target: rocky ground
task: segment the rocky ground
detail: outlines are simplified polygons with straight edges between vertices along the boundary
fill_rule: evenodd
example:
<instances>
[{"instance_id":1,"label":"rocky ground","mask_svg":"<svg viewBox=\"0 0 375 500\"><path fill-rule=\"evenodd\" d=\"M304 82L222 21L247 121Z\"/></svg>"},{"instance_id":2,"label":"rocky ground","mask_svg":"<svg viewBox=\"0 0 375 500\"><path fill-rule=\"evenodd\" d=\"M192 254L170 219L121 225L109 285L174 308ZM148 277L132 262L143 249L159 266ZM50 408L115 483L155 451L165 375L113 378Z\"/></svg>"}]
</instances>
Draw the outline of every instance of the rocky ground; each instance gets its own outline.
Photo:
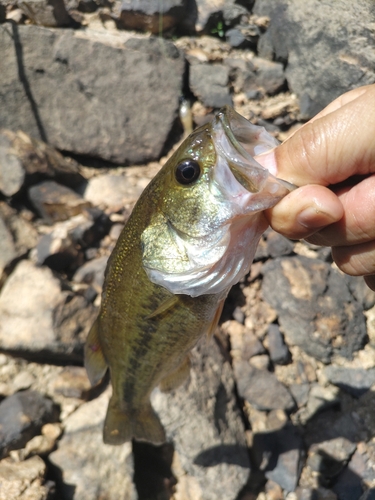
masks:
<instances>
[{"instance_id":1,"label":"rocky ground","mask_svg":"<svg viewBox=\"0 0 375 500\"><path fill-rule=\"evenodd\" d=\"M167 395L156 390L151 400L166 429L169 443L160 447L136 442L117 447L103 445L101 433L110 391L107 381L92 390L82 366L83 342L98 310L106 261L138 196L191 127L205 122L215 110L226 103L282 140L344 90L375 81L374 31L375 15L371 0L325 2L289 0L225 1L185 1L141 2L119 2L108 0L0 0L0 487L0 499L57 500L152 500L374 500L375 492L375 295L360 280L343 275L332 263L330 250L288 240L268 230L260 243L250 275L231 290L214 340L202 342L193 352L190 381Z\"/></svg>"}]
</instances>

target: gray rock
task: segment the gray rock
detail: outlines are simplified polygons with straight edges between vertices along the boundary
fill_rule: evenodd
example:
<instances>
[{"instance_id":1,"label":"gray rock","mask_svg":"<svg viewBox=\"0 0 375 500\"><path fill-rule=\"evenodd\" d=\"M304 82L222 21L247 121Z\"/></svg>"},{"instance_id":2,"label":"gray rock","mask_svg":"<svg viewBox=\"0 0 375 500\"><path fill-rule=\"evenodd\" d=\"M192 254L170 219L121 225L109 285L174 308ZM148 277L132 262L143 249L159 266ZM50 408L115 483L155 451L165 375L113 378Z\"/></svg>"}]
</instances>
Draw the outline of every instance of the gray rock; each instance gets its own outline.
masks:
<instances>
[{"instance_id":1,"label":"gray rock","mask_svg":"<svg viewBox=\"0 0 375 500\"><path fill-rule=\"evenodd\" d=\"M53 495L53 486L50 481L48 485L44 482L47 469L45 462L39 456L35 456L24 461L18 462L8 459L0 460L0 482L1 486L0 497L1 500L21 499L22 498L29 500L46 500L51 498L50 493Z\"/></svg>"},{"instance_id":2,"label":"gray rock","mask_svg":"<svg viewBox=\"0 0 375 500\"><path fill-rule=\"evenodd\" d=\"M137 497L135 487L132 481L133 469L133 464L131 448L131 442L118 447L104 445L102 441L102 429L109 398L108 390L96 399L82 405L64 421L65 430L64 435L58 445L58 449L49 456L50 461L53 466L59 469L61 479L57 486L62 500L71 500L75 499L90 500L98 498L104 498L110 500L136 500Z\"/></svg>"},{"instance_id":3,"label":"gray rock","mask_svg":"<svg viewBox=\"0 0 375 500\"><path fill-rule=\"evenodd\" d=\"M219 108L227 104L232 106L232 100L229 93L228 86L229 73L227 67L221 64L194 64L190 66L190 80L189 78L190 87L195 96L201 100L204 105L208 107Z\"/></svg>"},{"instance_id":4,"label":"gray rock","mask_svg":"<svg viewBox=\"0 0 375 500\"><path fill-rule=\"evenodd\" d=\"M280 258L267 262L262 269L263 274L262 291L263 297L278 313L280 326L286 341L290 345L298 345L307 353L326 363L330 360L332 354L336 353L348 358L352 357L354 352L362 347L366 340L366 325L362 307L354 298L349 291L345 278L328 264L319 260L300 256L286 258Z\"/></svg>"},{"instance_id":5,"label":"gray rock","mask_svg":"<svg viewBox=\"0 0 375 500\"><path fill-rule=\"evenodd\" d=\"M64 157L54 148L41 141L32 138L22 131L18 131L14 132L3 128L0 132L0 190L7 196L11 196L17 193L21 188L24 182L28 184L35 183L35 179L40 180L42 176L54 179L60 182L74 187L83 185L85 181L79 170L79 164L72 159Z\"/></svg>"},{"instance_id":6,"label":"gray rock","mask_svg":"<svg viewBox=\"0 0 375 500\"><path fill-rule=\"evenodd\" d=\"M266 477L280 485L284 489L288 491L294 491L298 482L300 470L300 466L303 450L303 444L302 439L297 430L289 421L282 429L271 432L259 433L254 434L253 439L252 454L256 463L260 469L264 471Z\"/></svg>"},{"instance_id":7,"label":"gray rock","mask_svg":"<svg viewBox=\"0 0 375 500\"><path fill-rule=\"evenodd\" d=\"M359 500L375 500L375 488L370 488L372 489L367 490L360 498Z\"/></svg>"},{"instance_id":8,"label":"gray rock","mask_svg":"<svg viewBox=\"0 0 375 500\"><path fill-rule=\"evenodd\" d=\"M0 217L3 221L13 241L14 250L17 258L25 254L36 245L38 238L38 232L30 221L30 217L31 213L27 211L23 211L19 212L15 209L5 203L0 203ZM1 250L0 255L3 255ZM3 235L2 239L6 237Z\"/></svg>"},{"instance_id":9,"label":"gray rock","mask_svg":"<svg viewBox=\"0 0 375 500\"><path fill-rule=\"evenodd\" d=\"M0 191L6 196L11 196L19 191L19 190L23 184L25 173L23 168L18 159L14 154L12 150L11 142L5 132L0 130Z\"/></svg>"},{"instance_id":10,"label":"gray rock","mask_svg":"<svg viewBox=\"0 0 375 500\"><path fill-rule=\"evenodd\" d=\"M1 458L7 456L11 450L20 449L34 436L39 433L41 428L45 423L55 421L58 417L54 408L52 400L45 398L35 391L28 390L19 392L4 399L0 404L0 454Z\"/></svg>"},{"instance_id":11,"label":"gray rock","mask_svg":"<svg viewBox=\"0 0 375 500\"><path fill-rule=\"evenodd\" d=\"M0 79L0 103L1 109L0 126L14 130L21 128L33 137L44 140L59 149L78 154L101 158L117 163L128 162L141 162L159 157L177 113L184 69L184 60L180 53L171 42L153 38L131 38L125 33L110 34L87 31L57 30L33 26L22 26L6 23L0 26L0 52L4 55L3 68ZM76 110L80 110L81 121L76 119Z\"/></svg>"},{"instance_id":12,"label":"gray rock","mask_svg":"<svg viewBox=\"0 0 375 500\"><path fill-rule=\"evenodd\" d=\"M255 84L264 90L268 95L273 95L280 91L285 85L286 78L283 65L281 63L270 61L257 57L256 57L251 60L255 67ZM245 85L244 91L247 92L253 89L250 84L249 88Z\"/></svg>"},{"instance_id":13,"label":"gray rock","mask_svg":"<svg viewBox=\"0 0 375 500\"><path fill-rule=\"evenodd\" d=\"M354 3L350 0L340 0L333 3L323 3L318 0L303 2L296 0L256 0L253 11L257 16L270 16L270 25L258 44L258 51L261 56L270 58L274 55L277 61L287 62L286 76L290 89L297 94L300 100L301 114L305 119L313 116L334 99L346 91L362 85L373 83L375 76L375 44L372 32L372 24L375 18L374 8L372 0L359 0Z\"/></svg>"},{"instance_id":14,"label":"gray rock","mask_svg":"<svg viewBox=\"0 0 375 500\"><path fill-rule=\"evenodd\" d=\"M179 24L187 13L187 0L164 0L161 2L156 2L152 0L137 0L135 3L134 0L122 0L120 18L122 25L125 29L147 31L157 35L161 31L167 31Z\"/></svg>"},{"instance_id":15,"label":"gray rock","mask_svg":"<svg viewBox=\"0 0 375 500\"><path fill-rule=\"evenodd\" d=\"M288 348L285 344L281 333L279 327L275 324L270 324L267 333L268 348L271 360L277 364L285 364L289 361L290 357L289 353Z\"/></svg>"},{"instance_id":16,"label":"gray rock","mask_svg":"<svg viewBox=\"0 0 375 500\"><path fill-rule=\"evenodd\" d=\"M72 20L66 10L66 8L63 0L28 0L25 2L21 0L16 3L20 8L26 17L30 19L34 24L43 26L58 27L68 26L72 24Z\"/></svg>"},{"instance_id":17,"label":"gray rock","mask_svg":"<svg viewBox=\"0 0 375 500\"><path fill-rule=\"evenodd\" d=\"M95 308L82 297L67 290L62 291L60 282L48 268L36 266L29 261L25 260L19 263L2 288L0 296L0 346L1 350L30 358L46 359L50 361L66 360L82 362L83 350L83 344L96 314Z\"/></svg>"},{"instance_id":18,"label":"gray rock","mask_svg":"<svg viewBox=\"0 0 375 500\"><path fill-rule=\"evenodd\" d=\"M205 500L216 500L217 498L236 499L239 492L247 481L250 469L243 424L235 403L233 374L229 363L225 361L216 343L203 342L193 350L191 358L192 364L190 381L171 393L162 393L157 389L152 396L152 402L166 430L168 439L172 441L186 475L193 478L196 488L196 497Z\"/></svg>"},{"instance_id":19,"label":"gray rock","mask_svg":"<svg viewBox=\"0 0 375 500\"><path fill-rule=\"evenodd\" d=\"M36 210L39 216L43 218L46 222L50 223L58 221L62 221L79 214L92 205L73 190L54 181L45 181L31 187L28 192L29 199Z\"/></svg>"},{"instance_id":20,"label":"gray rock","mask_svg":"<svg viewBox=\"0 0 375 500\"><path fill-rule=\"evenodd\" d=\"M234 360L234 371L237 384L237 388L239 395L259 410L265 410L282 409L290 412L295 406L294 400L286 387L278 381L274 374L265 370L260 370L253 367L248 362Z\"/></svg>"},{"instance_id":21,"label":"gray rock","mask_svg":"<svg viewBox=\"0 0 375 500\"><path fill-rule=\"evenodd\" d=\"M12 235L8 229L3 219L0 216L0 277L5 267L17 256L17 255Z\"/></svg>"},{"instance_id":22,"label":"gray rock","mask_svg":"<svg viewBox=\"0 0 375 500\"><path fill-rule=\"evenodd\" d=\"M79 268L76 272L73 277L73 282L82 283L91 285L99 292L102 288L104 280L104 275L108 259L105 255L94 259L87 262Z\"/></svg>"},{"instance_id":23,"label":"gray rock","mask_svg":"<svg viewBox=\"0 0 375 500\"><path fill-rule=\"evenodd\" d=\"M297 404L299 408L303 406L307 403L310 389L310 384L306 383L302 383L298 384L297 383L295 384L291 384L288 388Z\"/></svg>"},{"instance_id":24,"label":"gray rock","mask_svg":"<svg viewBox=\"0 0 375 500\"><path fill-rule=\"evenodd\" d=\"M363 493L362 478L361 472L365 466L363 458L357 450L353 455L348 465L340 474L332 488L332 489L338 496L339 500L359 500Z\"/></svg>"},{"instance_id":25,"label":"gray rock","mask_svg":"<svg viewBox=\"0 0 375 500\"><path fill-rule=\"evenodd\" d=\"M345 438L341 437L337 437L337 438L316 444L310 447L309 452L309 456L307 462L311 469L319 473L328 480L338 475L356 450L356 445Z\"/></svg>"},{"instance_id":26,"label":"gray rock","mask_svg":"<svg viewBox=\"0 0 375 500\"><path fill-rule=\"evenodd\" d=\"M375 385L375 369L370 369L368 370L360 368L349 368L332 365L324 368L324 374L331 383L339 387L350 394L355 397L359 397L369 390L374 383Z\"/></svg>"}]
</instances>

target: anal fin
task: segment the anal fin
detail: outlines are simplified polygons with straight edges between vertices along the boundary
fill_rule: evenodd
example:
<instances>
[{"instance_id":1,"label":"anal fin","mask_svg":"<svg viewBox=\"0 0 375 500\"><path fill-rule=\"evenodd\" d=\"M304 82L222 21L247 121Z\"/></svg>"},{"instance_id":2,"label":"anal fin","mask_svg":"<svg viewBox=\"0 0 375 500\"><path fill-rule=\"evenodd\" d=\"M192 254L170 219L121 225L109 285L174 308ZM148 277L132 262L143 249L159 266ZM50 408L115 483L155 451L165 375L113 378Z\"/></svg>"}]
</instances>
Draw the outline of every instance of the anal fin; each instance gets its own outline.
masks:
<instances>
[{"instance_id":1,"label":"anal fin","mask_svg":"<svg viewBox=\"0 0 375 500\"><path fill-rule=\"evenodd\" d=\"M167 392L177 388L187 379L190 373L190 364L191 366L189 355L183 361L177 368L177 369L170 373L162 379L159 385L159 389L163 392Z\"/></svg>"},{"instance_id":2,"label":"anal fin","mask_svg":"<svg viewBox=\"0 0 375 500\"><path fill-rule=\"evenodd\" d=\"M103 440L105 444L120 445L132 439L147 441L159 446L166 441L165 431L158 417L151 406L150 402L138 409L133 409L129 411L122 411L116 404L112 397L109 404L103 430Z\"/></svg>"},{"instance_id":3,"label":"anal fin","mask_svg":"<svg viewBox=\"0 0 375 500\"><path fill-rule=\"evenodd\" d=\"M96 320L92 326L87 337L84 349L84 364L90 381L93 386L97 385L101 381L105 374L107 370L108 366L103 354L99 339L98 330L98 320Z\"/></svg>"}]
</instances>

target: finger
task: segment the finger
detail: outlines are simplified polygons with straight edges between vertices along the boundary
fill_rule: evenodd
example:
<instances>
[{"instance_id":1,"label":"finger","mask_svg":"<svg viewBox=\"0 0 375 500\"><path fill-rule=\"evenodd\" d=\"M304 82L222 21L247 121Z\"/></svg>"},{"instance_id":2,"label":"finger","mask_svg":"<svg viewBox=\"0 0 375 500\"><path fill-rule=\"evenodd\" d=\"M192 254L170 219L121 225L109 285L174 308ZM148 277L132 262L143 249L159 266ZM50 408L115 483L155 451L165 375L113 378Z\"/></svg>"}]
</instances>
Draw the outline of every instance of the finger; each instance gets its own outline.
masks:
<instances>
[{"instance_id":1,"label":"finger","mask_svg":"<svg viewBox=\"0 0 375 500\"><path fill-rule=\"evenodd\" d=\"M342 181L355 174L365 174L372 173L375 169L375 141L373 140L375 127L375 113L369 112L369 108L375 103L375 84L367 87L353 99L333 111L310 122L301 128L291 137L271 152L256 157L257 161L267 168L270 172L279 177L300 186L310 183L325 185L331 185Z\"/></svg>"},{"instance_id":2,"label":"finger","mask_svg":"<svg viewBox=\"0 0 375 500\"><path fill-rule=\"evenodd\" d=\"M337 265L344 273L355 276L363 276L375 274L375 241L371 241L363 244L348 246L332 247L332 256Z\"/></svg>"},{"instance_id":3,"label":"finger","mask_svg":"<svg viewBox=\"0 0 375 500\"><path fill-rule=\"evenodd\" d=\"M340 220L332 225L317 232L307 239L310 242L318 245L329 246L344 246L365 243L375 239L375 174L363 180L357 184L351 187L342 189L338 194L344 210L344 217Z\"/></svg>"},{"instance_id":4,"label":"finger","mask_svg":"<svg viewBox=\"0 0 375 500\"><path fill-rule=\"evenodd\" d=\"M337 221L343 216L343 208L339 199L332 191L325 187L317 185L308 185L293 191L284 198L274 207L266 211L266 216L272 228L287 237L294 239L299 239L306 238L320 229Z\"/></svg>"}]
</instances>

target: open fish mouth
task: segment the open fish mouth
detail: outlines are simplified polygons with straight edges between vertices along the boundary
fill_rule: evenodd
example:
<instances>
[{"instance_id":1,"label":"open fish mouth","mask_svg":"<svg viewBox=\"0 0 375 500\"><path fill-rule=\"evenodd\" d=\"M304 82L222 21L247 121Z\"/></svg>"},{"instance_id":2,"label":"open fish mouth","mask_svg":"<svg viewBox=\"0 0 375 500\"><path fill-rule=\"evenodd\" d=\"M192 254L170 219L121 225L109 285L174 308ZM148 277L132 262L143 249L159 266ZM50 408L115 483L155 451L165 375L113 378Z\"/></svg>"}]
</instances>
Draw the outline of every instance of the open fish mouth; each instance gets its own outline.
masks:
<instances>
[{"instance_id":1,"label":"open fish mouth","mask_svg":"<svg viewBox=\"0 0 375 500\"><path fill-rule=\"evenodd\" d=\"M216 114L212 124L212 133L215 147L219 155L226 160L233 175L236 179L245 189L251 193L258 193L266 190L274 197L282 197L289 192L297 187L292 184L287 182L274 176L254 159L254 156L270 150L277 146L280 143L268 133L264 127L254 125L239 114L231 107L225 106Z\"/></svg>"}]
</instances>

